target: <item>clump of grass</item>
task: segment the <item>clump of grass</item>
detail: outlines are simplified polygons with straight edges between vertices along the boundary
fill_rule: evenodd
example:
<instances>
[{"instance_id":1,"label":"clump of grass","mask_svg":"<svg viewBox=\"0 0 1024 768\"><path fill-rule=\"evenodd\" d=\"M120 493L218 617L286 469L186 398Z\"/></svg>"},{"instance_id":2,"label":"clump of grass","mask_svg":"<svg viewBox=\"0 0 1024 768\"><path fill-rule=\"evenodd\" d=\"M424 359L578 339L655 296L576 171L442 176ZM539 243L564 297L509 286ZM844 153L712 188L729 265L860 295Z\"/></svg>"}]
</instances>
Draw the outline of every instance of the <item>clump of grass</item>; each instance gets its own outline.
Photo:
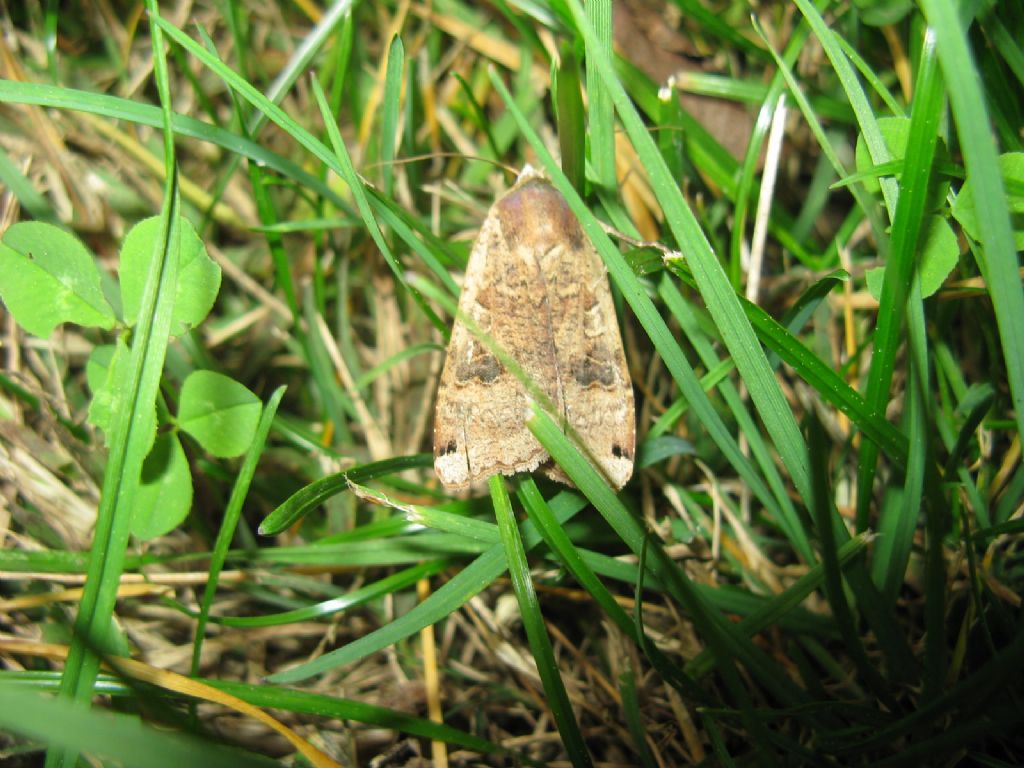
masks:
<instances>
[{"instance_id":1,"label":"clump of grass","mask_svg":"<svg viewBox=\"0 0 1024 768\"><path fill-rule=\"evenodd\" d=\"M968 25L947 0L820 10L804 0L748 18L745 4L681 2L666 16L643 10L572 0L545 6L335 4L321 18L270 5L226 16L201 6L185 21L147 2L147 18L84 17L30 5L9 19L0 163L4 194L0 287L8 312L0 439L6 505L0 717L10 756L46 750L47 765L73 765L80 753L133 765L254 764L297 752L317 766L384 758L458 764L908 763L1020 762L1016 689L1024 656L1018 558L1024 490L1019 438L1024 416L1024 299L1019 268L1021 20L1005 3L978 10ZM575 484L572 490L528 477L491 480L488 495L448 497L435 480L427 453L440 360L471 238L490 202L525 161L544 167L604 259L616 296L639 408L636 478L617 495L541 407L530 427ZM647 60L640 52L674 48L688 55ZM144 241L124 234L153 214Z\"/></svg>"}]
</instances>

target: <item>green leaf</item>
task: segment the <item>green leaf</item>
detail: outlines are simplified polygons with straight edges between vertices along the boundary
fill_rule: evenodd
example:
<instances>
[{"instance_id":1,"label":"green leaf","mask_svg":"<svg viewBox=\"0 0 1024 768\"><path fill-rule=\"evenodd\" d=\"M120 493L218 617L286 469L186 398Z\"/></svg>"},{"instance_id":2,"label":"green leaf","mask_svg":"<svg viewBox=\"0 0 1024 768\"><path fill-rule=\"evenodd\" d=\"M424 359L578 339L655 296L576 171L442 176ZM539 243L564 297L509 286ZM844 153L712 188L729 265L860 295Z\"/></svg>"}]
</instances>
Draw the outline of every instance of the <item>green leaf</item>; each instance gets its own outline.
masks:
<instances>
[{"instance_id":1,"label":"green leaf","mask_svg":"<svg viewBox=\"0 0 1024 768\"><path fill-rule=\"evenodd\" d=\"M127 348L123 340L119 338L115 345L103 345L95 347L90 354L86 366L87 383L93 396L90 402L87 419L89 423L97 427L105 434L109 433L113 410L115 392L111 371L126 358Z\"/></svg>"},{"instance_id":2,"label":"green leaf","mask_svg":"<svg viewBox=\"0 0 1024 768\"><path fill-rule=\"evenodd\" d=\"M905 155L910 126L910 119L906 117L885 117L877 119L877 125L886 146L892 158L891 163L901 164ZM870 192L877 195L880 191L879 181L870 174L876 169L863 135L859 133L855 149L855 166L859 175L864 177L864 187Z\"/></svg>"},{"instance_id":3,"label":"green leaf","mask_svg":"<svg viewBox=\"0 0 1024 768\"><path fill-rule=\"evenodd\" d=\"M113 344L95 346L90 353L86 366L86 375L88 388L94 395L106 386L110 369L118 352L118 346Z\"/></svg>"},{"instance_id":4,"label":"green leaf","mask_svg":"<svg viewBox=\"0 0 1024 768\"><path fill-rule=\"evenodd\" d=\"M873 194L879 194L880 186L877 176L886 176L901 173L906 154L911 125L910 117L884 117L877 120L879 131L892 159L883 165L875 165L862 134L858 136L855 151L856 178L862 180L865 188ZM929 193L926 205L926 210L936 210L940 208L948 191L949 183L947 178L933 173L933 180L929 186ZM935 164L945 164L949 163L949 156L940 138L936 147Z\"/></svg>"},{"instance_id":5,"label":"green leaf","mask_svg":"<svg viewBox=\"0 0 1024 768\"><path fill-rule=\"evenodd\" d=\"M219 373L203 370L197 370L190 374L182 385L177 422L180 428L195 438L206 451L219 458L228 458L242 455L251 443L260 417L261 405L259 398L243 385Z\"/></svg>"},{"instance_id":6,"label":"green leaf","mask_svg":"<svg viewBox=\"0 0 1024 768\"><path fill-rule=\"evenodd\" d=\"M87 420L102 431L108 445L115 414L121 409L133 406L126 393L131 374L130 351L124 339L120 336L114 345L106 345L95 348L87 363L87 379L94 396L90 403ZM156 433L156 412L155 405L150 414L149 423L144 426L149 432L146 450L151 446Z\"/></svg>"},{"instance_id":7,"label":"green leaf","mask_svg":"<svg viewBox=\"0 0 1024 768\"><path fill-rule=\"evenodd\" d=\"M956 235L945 218L938 216L932 216L924 229L921 246L921 254L917 268L921 279L921 298L926 298L936 293L958 262L959 256L959 247ZM866 274L867 287L872 296L877 300L881 298L883 283L884 267L870 269Z\"/></svg>"},{"instance_id":8,"label":"green leaf","mask_svg":"<svg viewBox=\"0 0 1024 768\"><path fill-rule=\"evenodd\" d=\"M111 329L117 319L102 292L99 273L94 256L76 237L58 227L41 222L21 222L9 227L0 244L0 296L19 325L31 334L43 338L48 337L57 325L67 323Z\"/></svg>"},{"instance_id":9,"label":"green leaf","mask_svg":"<svg viewBox=\"0 0 1024 768\"><path fill-rule=\"evenodd\" d=\"M172 319L171 336L180 336L203 321L212 307L220 287L221 268L210 258L201 239L190 222L183 218L179 222L181 230L178 275ZM137 318L146 276L160 229L159 218L153 217L138 223L125 237L120 258L120 279L125 321L129 326L134 325Z\"/></svg>"},{"instance_id":10,"label":"green leaf","mask_svg":"<svg viewBox=\"0 0 1024 768\"><path fill-rule=\"evenodd\" d=\"M957 264L960 250L956 235L944 217L933 217L923 234L921 262L918 267L920 273L922 297L926 298L936 293Z\"/></svg>"},{"instance_id":11,"label":"green leaf","mask_svg":"<svg viewBox=\"0 0 1024 768\"><path fill-rule=\"evenodd\" d=\"M193 496L192 479L187 458L176 434L166 433L159 436L143 464L141 484L135 498L132 523L132 533L137 539L150 540L158 537L177 527L185 518L190 510Z\"/></svg>"},{"instance_id":12,"label":"green leaf","mask_svg":"<svg viewBox=\"0 0 1024 768\"><path fill-rule=\"evenodd\" d=\"M1013 229L1014 246L1019 251L1024 249L1024 153L1014 152L1000 155L998 159L999 168L1007 195ZM971 177L967 177L957 197L952 209L953 216L958 220L967 235L977 242L981 239Z\"/></svg>"},{"instance_id":13,"label":"green leaf","mask_svg":"<svg viewBox=\"0 0 1024 768\"><path fill-rule=\"evenodd\" d=\"M895 24L902 20L914 7L912 0L854 0L853 7L857 10L860 21L869 26L881 27Z\"/></svg>"}]
</instances>

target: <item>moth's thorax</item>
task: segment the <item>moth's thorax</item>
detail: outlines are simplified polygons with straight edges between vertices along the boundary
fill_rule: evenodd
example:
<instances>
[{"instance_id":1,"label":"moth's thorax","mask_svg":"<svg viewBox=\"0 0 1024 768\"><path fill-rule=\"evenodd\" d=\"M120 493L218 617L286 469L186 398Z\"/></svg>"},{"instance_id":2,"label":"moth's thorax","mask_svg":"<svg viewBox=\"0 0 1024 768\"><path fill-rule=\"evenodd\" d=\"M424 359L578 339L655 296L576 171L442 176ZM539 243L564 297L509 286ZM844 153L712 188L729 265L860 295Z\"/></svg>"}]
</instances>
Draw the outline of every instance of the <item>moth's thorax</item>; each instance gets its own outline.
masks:
<instances>
[{"instance_id":1,"label":"moth's thorax","mask_svg":"<svg viewBox=\"0 0 1024 768\"><path fill-rule=\"evenodd\" d=\"M526 245L543 253L555 246L579 248L583 241L583 234L577 219L560 193L549 182L538 179L531 179L514 188L496 203L495 211L503 236L510 247Z\"/></svg>"}]
</instances>

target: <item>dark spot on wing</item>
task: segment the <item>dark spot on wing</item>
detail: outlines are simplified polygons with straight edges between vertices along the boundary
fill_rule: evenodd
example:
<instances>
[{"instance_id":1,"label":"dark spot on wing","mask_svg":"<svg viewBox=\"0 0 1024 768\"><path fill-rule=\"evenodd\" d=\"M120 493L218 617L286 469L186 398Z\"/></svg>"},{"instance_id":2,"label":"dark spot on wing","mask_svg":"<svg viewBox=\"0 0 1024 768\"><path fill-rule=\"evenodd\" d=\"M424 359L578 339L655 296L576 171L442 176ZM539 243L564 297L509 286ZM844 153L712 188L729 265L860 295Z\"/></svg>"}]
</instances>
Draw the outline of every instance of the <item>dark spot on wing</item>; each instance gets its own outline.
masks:
<instances>
[{"instance_id":1,"label":"dark spot on wing","mask_svg":"<svg viewBox=\"0 0 1024 768\"><path fill-rule=\"evenodd\" d=\"M606 360L598 359L591 355L587 356L575 359L572 364L572 374L577 383L584 387L588 387L596 383L606 387L612 387L616 381L616 375L615 368Z\"/></svg>"},{"instance_id":2,"label":"dark spot on wing","mask_svg":"<svg viewBox=\"0 0 1024 768\"><path fill-rule=\"evenodd\" d=\"M461 359L456 363L455 374L457 380L461 382L467 382L473 379L477 379L485 384L489 384L495 381L500 375L502 367L495 357L478 345L475 345L474 353L470 360Z\"/></svg>"}]
</instances>

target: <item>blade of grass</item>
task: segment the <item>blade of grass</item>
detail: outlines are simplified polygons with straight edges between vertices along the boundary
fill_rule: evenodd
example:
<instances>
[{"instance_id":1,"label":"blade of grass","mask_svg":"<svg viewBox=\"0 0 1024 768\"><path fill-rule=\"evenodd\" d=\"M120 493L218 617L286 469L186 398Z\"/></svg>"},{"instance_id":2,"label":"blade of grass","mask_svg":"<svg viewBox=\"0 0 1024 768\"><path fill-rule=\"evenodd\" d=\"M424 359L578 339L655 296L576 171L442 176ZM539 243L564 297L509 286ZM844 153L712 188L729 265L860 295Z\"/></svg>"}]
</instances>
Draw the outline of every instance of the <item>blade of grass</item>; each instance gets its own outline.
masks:
<instances>
[{"instance_id":1,"label":"blade of grass","mask_svg":"<svg viewBox=\"0 0 1024 768\"><path fill-rule=\"evenodd\" d=\"M501 475L493 475L489 481L492 502L513 590L517 599L527 640L537 668L551 713L571 763L579 768L593 765L584 741L556 662L533 585L525 552L509 497Z\"/></svg>"},{"instance_id":2,"label":"blade of grass","mask_svg":"<svg viewBox=\"0 0 1024 768\"><path fill-rule=\"evenodd\" d=\"M587 135L584 126L584 111L579 74L579 63L571 48L565 45L552 80L554 91L555 110L563 170L575 188L582 194L585 189L585 175Z\"/></svg>"},{"instance_id":3,"label":"blade of grass","mask_svg":"<svg viewBox=\"0 0 1024 768\"><path fill-rule=\"evenodd\" d=\"M309 692L264 685L254 685L231 681L203 679L205 684L222 690L257 706L344 720L391 729L427 739L436 739L485 754L499 754L509 752L504 748L490 741L442 723L434 723L426 719L412 716L405 712L373 705L358 701Z\"/></svg>"},{"instance_id":4,"label":"blade of grass","mask_svg":"<svg viewBox=\"0 0 1024 768\"><path fill-rule=\"evenodd\" d=\"M904 308L894 313L889 326L898 331L900 323L897 317L907 313L911 315L912 342L915 349L927 343L923 335L923 308L921 303L919 278L915 275L916 257L927 200L941 117L945 102L942 81L938 71L934 34L927 32L921 54L906 153L893 226L890 258L886 265L880 308L892 306L893 302L904 301ZM928 418L921 411L927 399L918 392L912 396L912 426L908 467L901 504L879 522L879 530L884 532L873 560L873 578L890 604L895 602L897 592L904 579L923 493L925 467L924 458L929 430L921 428ZM926 390L928 379L928 354L923 348L914 355L918 367L913 376ZM884 343L876 327L875 346ZM890 280L906 289L889 288Z\"/></svg>"},{"instance_id":5,"label":"blade of grass","mask_svg":"<svg viewBox=\"0 0 1024 768\"><path fill-rule=\"evenodd\" d=\"M264 535L275 535L287 529L299 521L302 517L318 507L326 500L337 494L348 490L350 482L364 482L371 479L401 472L407 469L428 467L432 465L432 454L423 453L410 456L392 458L366 464L321 478L297 491L265 518L259 527L259 534Z\"/></svg>"},{"instance_id":6,"label":"blade of grass","mask_svg":"<svg viewBox=\"0 0 1024 768\"><path fill-rule=\"evenodd\" d=\"M337 0L325 10L314 28L302 38L301 43L281 69L265 94L270 101L277 104L289 93L299 78L307 72L315 58L319 55L339 25L343 25L340 45L336 46L340 63L339 82L344 82L344 66L347 62L346 41L345 33L347 28L349 47L351 42L351 10L354 0ZM258 109L248 119L244 128L245 136L257 135L268 119L266 112ZM233 175L243 155L231 153L216 186L217 190L225 186ZM237 5L231 5L232 10L237 10ZM240 69L245 72L244 61ZM327 186L317 179L321 186Z\"/></svg>"},{"instance_id":7,"label":"blade of grass","mask_svg":"<svg viewBox=\"0 0 1024 768\"><path fill-rule=\"evenodd\" d=\"M913 273L913 244L909 239L900 243L900 250L892 252L889 266L899 263L901 277L906 272L906 279L886 279L883 289L898 295L883 297L873 341L872 361L865 402L872 413L884 414L899 344L899 336ZM875 116L843 51L817 11L807 0L798 0L798 4L828 55L853 106L862 132L875 164L887 163L891 157L882 139ZM858 594L860 605L890 660L890 668L896 676L903 676L917 667L885 604L872 597L874 585L865 581L863 573L854 570L849 576L851 585ZM858 466L858 530L866 526L868 506L873 496L871 492L880 443L873 440L862 445ZM913 170L919 175L923 172L925 183L914 189L917 195L925 195L933 155L935 135L933 130L914 150L921 152ZM894 187L895 179L882 179L880 183L891 219L895 218L899 190ZM794 94L827 153L831 151L797 87L788 76ZM922 483L935 509L945 508L937 481ZM920 120L934 120L935 104L926 98ZM884 255L889 249L885 236L876 223L875 236ZM913 197L898 204L920 206L921 201ZM862 209L870 212L874 207L867 201L861 201ZM894 233L904 237L911 233L905 228L899 233L894 226ZM834 526L835 534L845 535L845 528ZM861 193L855 185L851 189L860 201ZM784 69L784 64L776 57L778 65ZM913 221L913 214L908 207L909 218ZM907 439L900 433L901 443Z\"/></svg>"},{"instance_id":8,"label":"blade of grass","mask_svg":"<svg viewBox=\"0 0 1024 768\"><path fill-rule=\"evenodd\" d=\"M676 563L669 558L658 542L651 540L644 528L626 508L596 470L584 460L549 415L534 405L533 415L526 423L540 443L600 513L624 543L638 556L646 549L650 554L651 574L662 583L690 616L697 630L713 650L718 669L739 702L749 697L736 676L735 662L739 661L781 700L796 704L805 700L804 695L747 639L736 632L735 627L708 605Z\"/></svg>"},{"instance_id":9,"label":"blade of grass","mask_svg":"<svg viewBox=\"0 0 1024 768\"><path fill-rule=\"evenodd\" d=\"M144 765L156 768L179 768L185 764L193 768L215 768L256 766L277 767L279 762L252 752L245 752L206 740L166 731L145 725L135 713L127 714L92 711L63 700L30 692L20 685L2 684L0 688L0 723L6 733L17 733L49 746L51 755L61 751L69 756L76 755L81 751L125 765Z\"/></svg>"},{"instance_id":10,"label":"blade of grass","mask_svg":"<svg viewBox=\"0 0 1024 768\"><path fill-rule=\"evenodd\" d=\"M948 0L922 0L922 7L936 35L936 47L960 140L967 172L977 201L978 222L982 247L977 253L978 262L994 305L1009 382L1012 405L1018 435L1024 435L1024 287L1020 282L1018 260L1010 224L1011 217L999 169L982 89L966 35L955 5Z\"/></svg>"},{"instance_id":11,"label":"blade of grass","mask_svg":"<svg viewBox=\"0 0 1024 768\"><path fill-rule=\"evenodd\" d=\"M493 583L506 569L505 555L501 544L495 544L475 559L459 573L404 615L381 628L311 662L271 675L269 681L284 683L295 682L356 661L397 642L446 617L468 600ZM563 492L550 503L560 524L566 523L585 506L585 501L574 494ZM532 522L528 521L523 525L522 533L525 548L528 552L542 542Z\"/></svg>"},{"instance_id":12,"label":"blade of grass","mask_svg":"<svg viewBox=\"0 0 1024 768\"><path fill-rule=\"evenodd\" d=\"M826 371L817 356L809 355L805 359L821 383L832 381L830 386L815 386L816 390L854 420L871 442L862 446L858 469L858 483L873 475L878 449L884 450L899 468L906 468L908 460L907 437L884 419L884 407L872 402L869 397L861 398L831 369ZM860 607L879 639L879 645L889 659L888 667L897 678L905 679L918 667L899 626L895 623L887 605L876 593L874 583L859 569L854 569L848 575L850 585L858 595ZM816 14L810 19L816 33L825 37L824 44L835 58L834 65L845 74L844 81L852 100L859 104L858 116L864 116L862 128L866 135L878 132L877 123L866 104L855 77L834 41L831 32ZM777 55L773 54L780 69L785 72L791 90L823 149L840 175L844 173L840 162L791 74ZM923 484L931 502L937 509L944 507L937 480ZM850 189L873 221L873 206L860 185L853 185ZM895 340L884 347L879 347L879 331L876 327L874 343L879 355L888 357L891 364L895 359ZM887 238L879 223L874 223L875 235L883 254L888 250ZM880 322L887 325L886 334L894 333L896 319L891 311L880 316ZM888 153L882 142L882 150L873 160L877 163L888 161ZM837 524L833 529L837 535L845 536L845 528ZM804 3L802 7L805 13L810 13L812 9ZM796 367L793 362L780 352L781 356ZM876 371L873 354L872 371Z\"/></svg>"},{"instance_id":13,"label":"blade of grass","mask_svg":"<svg viewBox=\"0 0 1024 768\"><path fill-rule=\"evenodd\" d=\"M498 745L448 725L437 723L396 710L369 704L355 700L266 685L205 678L197 678L198 683L224 692L255 706L342 720L350 720L361 724L378 726L429 739L435 738L486 754L511 752ZM5 691L16 687L42 692L56 691L59 683L50 672L4 672L0 686ZM97 681L97 692L114 697L134 696L134 691L118 678L102 672ZM142 760L139 764L151 765L148 761Z\"/></svg>"},{"instance_id":14,"label":"blade of grass","mask_svg":"<svg viewBox=\"0 0 1024 768\"><path fill-rule=\"evenodd\" d=\"M857 113L859 117L866 115L867 127L862 126L865 136L875 137L868 144L876 149L871 158L877 166L889 161L888 151L883 142L869 107L863 104L864 100L855 76L835 42L833 37L821 18L807 2L801 6L813 30L834 58L833 66L840 70L841 81L847 86L848 95L858 106ZM783 57L769 47L781 74L785 77L791 94L795 99L825 156L829 159L837 176L845 179L848 174L817 118L815 113ZM869 219L883 255L888 252L888 241L882 221L874 213L875 207L871 198L861 185L853 185L849 188L860 208ZM767 45L767 40L761 27L755 24L755 28ZM871 413L881 413L885 410L872 406ZM887 185L893 180L885 179Z\"/></svg>"},{"instance_id":15,"label":"blade of grass","mask_svg":"<svg viewBox=\"0 0 1024 768\"><path fill-rule=\"evenodd\" d=\"M242 506L247 495L275 415L286 388L281 386L272 394L263 410L253 441L246 454L231 493L210 559L208 578L200 604L200 609L197 619L193 647L191 675L198 676L201 652L210 610L224 564L241 515Z\"/></svg>"},{"instance_id":16,"label":"blade of grass","mask_svg":"<svg viewBox=\"0 0 1024 768\"><path fill-rule=\"evenodd\" d=\"M155 425L155 405L170 333L178 270L178 221L179 203L170 106L171 102L163 37L153 28L154 73L161 98L164 158L167 170L160 229L155 246L132 339L128 378L123 384L125 408L115 409L109 444L109 449L87 577L74 627L74 634L62 677L61 695L81 706L89 704L99 666L98 650L108 647L108 636L114 627L112 619L129 536L134 498L141 481L142 464L152 442ZM74 766L79 752L73 745L47 750L46 767ZM154 17L159 13L155 0L148 1L149 11Z\"/></svg>"},{"instance_id":17,"label":"blade of grass","mask_svg":"<svg viewBox=\"0 0 1024 768\"><path fill-rule=\"evenodd\" d=\"M607 192L617 189L614 113L607 86L601 77L588 45L585 62L588 103L588 136L590 144L589 158L597 186ZM595 32L595 43L609 58L612 54L612 0L589 0L585 10Z\"/></svg>"},{"instance_id":18,"label":"blade of grass","mask_svg":"<svg viewBox=\"0 0 1024 768\"><path fill-rule=\"evenodd\" d=\"M312 289L307 288L302 296L303 330L297 342L302 345L304 358L309 368L310 376L322 401L321 406L323 417L329 421L335 431L337 441L348 442L352 436L349 425L361 423L361 415L352 396L338 381L338 372L329 346L334 340L328 340L322 313Z\"/></svg>"},{"instance_id":19,"label":"blade of grass","mask_svg":"<svg viewBox=\"0 0 1024 768\"><path fill-rule=\"evenodd\" d=\"M833 367L800 342L788 329L755 304L742 300L742 306L759 337L771 351L789 365L828 402L851 418L870 440L878 444L899 468L905 467L907 458L906 436L884 418L884 412L876 411L856 390L851 387Z\"/></svg>"},{"instance_id":20,"label":"blade of grass","mask_svg":"<svg viewBox=\"0 0 1024 768\"><path fill-rule=\"evenodd\" d=\"M764 441L735 386L730 380L724 379L718 386L721 395L733 415L774 495L774 504L767 509L779 523L799 523L799 518L787 492L786 486ZM684 300L675 283L666 278L659 282L659 295L676 318L705 366L710 370L724 361L719 361L712 345L699 331L695 312Z\"/></svg>"},{"instance_id":21,"label":"blade of grass","mask_svg":"<svg viewBox=\"0 0 1024 768\"><path fill-rule=\"evenodd\" d=\"M764 353L742 311L739 301L692 212L684 199L633 104L616 76L610 59L601 48L577 0L567 0L577 25L586 42L587 56L593 58L609 91L617 112L650 178L652 187L676 241L687 255L688 262L711 314L722 333L723 339L733 356L754 403L799 493L806 498L810 488L806 448L794 417L768 364ZM806 558L808 551L807 543L798 538L793 544ZM628 292L619 281L619 274L612 274L628 302ZM567 189L560 189L568 199Z\"/></svg>"},{"instance_id":22,"label":"blade of grass","mask_svg":"<svg viewBox=\"0 0 1024 768\"><path fill-rule=\"evenodd\" d=\"M619 689L622 700L622 709L627 728L633 741L638 757L638 764L644 768L654 768L659 765L647 743L647 731L641 718L641 708L637 693L635 674L630 667L619 676Z\"/></svg>"},{"instance_id":23,"label":"blade of grass","mask_svg":"<svg viewBox=\"0 0 1024 768\"><path fill-rule=\"evenodd\" d=\"M389 47L387 60L379 137L379 158L382 165L382 191L387 196L392 196L394 172L393 164L398 140L398 120L401 104L401 94L403 82L404 60L404 48L400 36L394 35Z\"/></svg>"},{"instance_id":24,"label":"blade of grass","mask_svg":"<svg viewBox=\"0 0 1024 768\"><path fill-rule=\"evenodd\" d=\"M754 190L755 178L763 152L763 148L779 98L785 85L785 80L781 70L776 72L764 95L752 135L749 140L739 176L735 198L734 219L728 264L731 282L738 292L741 286L741 278L743 242L746 237L746 226L748 210L752 201L756 200L759 193ZM782 58L791 66L803 49L809 31L807 25L801 23L793 33Z\"/></svg>"},{"instance_id":25,"label":"blade of grass","mask_svg":"<svg viewBox=\"0 0 1024 768\"><path fill-rule=\"evenodd\" d=\"M869 659L857 628L857 624L845 592L839 560L837 542L842 540L833 530L834 523L842 521L835 510L829 488L828 450L824 430L817 419L811 416L809 427L815 496L810 500L810 511L818 531L824 571L824 584L825 592L841 637L858 671L859 677L876 695L887 710L895 711L898 705L892 697L887 683Z\"/></svg>"},{"instance_id":26,"label":"blade of grass","mask_svg":"<svg viewBox=\"0 0 1024 768\"><path fill-rule=\"evenodd\" d=\"M18 82L0 79L0 101L43 106L59 109L78 111L160 129L162 125L162 113L159 107L101 94L34 83ZM346 212L351 209L344 199L322 181L286 158L238 135L195 119L174 113L171 124L176 135L194 138L211 143L227 151L263 164L322 196Z\"/></svg>"},{"instance_id":27,"label":"blade of grass","mask_svg":"<svg viewBox=\"0 0 1024 768\"><path fill-rule=\"evenodd\" d=\"M0 150L0 182L6 189L34 219L48 222L55 225L59 225L59 221L49 201L35 189L34 185L28 180L14 164L7 152Z\"/></svg>"},{"instance_id":28,"label":"blade of grass","mask_svg":"<svg viewBox=\"0 0 1024 768\"><path fill-rule=\"evenodd\" d=\"M700 28L707 30L710 34L720 38L727 48L737 51L741 51L755 59L766 60L768 55L764 49L758 46L756 42L745 35L725 17L708 8L699 0L673 0L673 5L677 6L683 12L685 17L698 24Z\"/></svg>"},{"instance_id":29,"label":"blade of grass","mask_svg":"<svg viewBox=\"0 0 1024 768\"><path fill-rule=\"evenodd\" d=\"M815 591L820 588L824 580L825 569L823 563L818 563L784 591L748 613L738 624L738 629L751 638L783 620L786 614L797 608ZM844 570L865 552L871 542L871 537L867 534L862 534L851 539L838 548L836 557L839 567ZM685 670L698 679L704 676L712 669L714 661L709 650L705 649L686 664Z\"/></svg>"},{"instance_id":30,"label":"blade of grass","mask_svg":"<svg viewBox=\"0 0 1024 768\"><path fill-rule=\"evenodd\" d=\"M518 495L524 507L551 551L580 584L594 599L617 626L646 652L660 673L690 699L697 702L705 697L694 681L675 667L654 644L644 638L642 625L633 622L593 571L567 534L562 526L558 524L532 478L528 476L519 482Z\"/></svg>"},{"instance_id":31,"label":"blade of grass","mask_svg":"<svg viewBox=\"0 0 1024 768\"><path fill-rule=\"evenodd\" d=\"M1017 626L1013 634L993 657L973 674L934 698L922 701L921 705L890 725L872 732L850 749L836 752L837 757L842 757L847 753L857 753L874 748L885 748L919 729L929 729L943 718L959 711L971 712L977 707L984 707L991 697L1007 690L1007 680L1018 679L1024 652L1024 626Z\"/></svg>"},{"instance_id":32,"label":"blade of grass","mask_svg":"<svg viewBox=\"0 0 1024 768\"><path fill-rule=\"evenodd\" d=\"M164 20L157 17L154 21L170 39L187 50L249 102L262 111L296 141L348 183L360 209L360 216L388 264L399 285L408 290L425 315L440 331L446 327L423 300L419 293L406 282L404 271L383 239L369 206L373 198L367 195L363 182L357 176L344 143L341 139L326 98L317 80L310 81L334 148L333 153L282 109L270 101L242 77L179 30Z\"/></svg>"},{"instance_id":33,"label":"blade of grass","mask_svg":"<svg viewBox=\"0 0 1024 768\"><path fill-rule=\"evenodd\" d=\"M403 271L392 250L387 243L371 210L370 202L371 198L366 194L364 183L356 172L346 146L331 115L325 94L317 81L313 79L312 88L325 122L328 134L335 152L336 160L330 165L348 185L355 199L358 211L374 242L380 250L400 285L405 287L431 323L440 330L446 330L446 324L439 319L417 289L406 282Z\"/></svg>"},{"instance_id":34,"label":"blade of grass","mask_svg":"<svg viewBox=\"0 0 1024 768\"><path fill-rule=\"evenodd\" d=\"M865 400L876 413L884 413L888 400L904 317L914 275L914 258L919 231L920 211L924 206L928 180L935 152L938 116L941 105L940 86L934 82L935 75L927 61L930 46L925 42L921 86L925 87L923 106L919 112L919 142L908 142L906 163L913 162L909 170L915 177L912 184L905 169L901 185L890 177L879 180L889 217L893 224L893 241L891 251L885 245L885 237L876 229L876 237L888 258L877 324L873 337L871 363ZM809 0L797 0L797 4L817 35L839 78L854 109L863 136L874 164L885 164L892 158L882 138L875 115L838 40ZM858 463L857 530L863 530L867 525L879 448L873 441L862 445ZM924 484L932 504L941 509L944 505L935 483L928 482ZM902 202L906 209L906 218L896 225L902 190L910 193L910 199Z\"/></svg>"},{"instance_id":35,"label":"blade of grass","mask_svg":"<svg viewBox=\"0 0 1024 768\"><path fill-rule=\"evenodd\" d=\"M209 617L210 622L223 626L257 628L324 619L414 586L418 580L435 575L443 570L449 563L444 560L433 560L397 572L341 596L292 610L258 616L225 616ZM175 605L179 609L192 616L200 615L184 606Z\"/></svg>"}]
</instances>

